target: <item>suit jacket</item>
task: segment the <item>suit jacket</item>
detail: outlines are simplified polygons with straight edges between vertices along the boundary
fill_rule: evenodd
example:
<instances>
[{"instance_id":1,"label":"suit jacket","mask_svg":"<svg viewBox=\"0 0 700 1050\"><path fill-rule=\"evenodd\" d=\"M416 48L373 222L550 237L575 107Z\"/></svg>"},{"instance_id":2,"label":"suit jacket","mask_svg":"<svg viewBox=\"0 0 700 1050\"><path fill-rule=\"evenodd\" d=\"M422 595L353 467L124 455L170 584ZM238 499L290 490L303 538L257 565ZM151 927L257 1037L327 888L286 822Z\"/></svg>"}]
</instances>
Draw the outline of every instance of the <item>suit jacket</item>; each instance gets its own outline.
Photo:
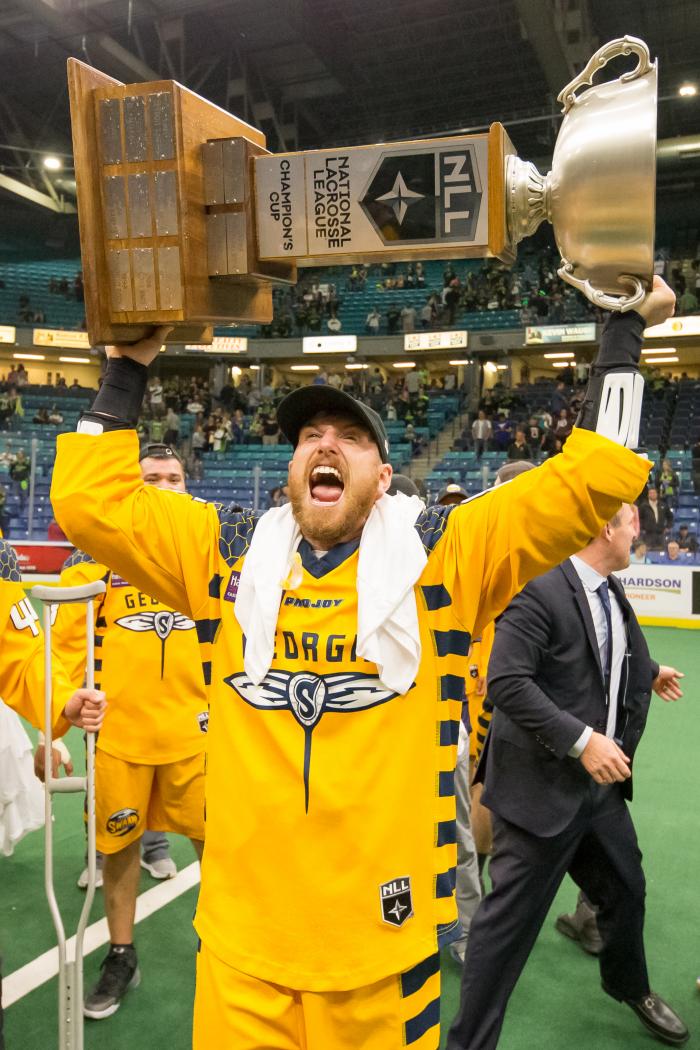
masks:
<instances>
[{"instance_id":1,"label":"suit jacket","mask_svg":"<svg viewBox=\"0 0 700 1050\"><path fill-rule=\"evenodd\" d=\"M659 500L659 517L657 521L647 500L639 505L640 530L649 544L660 544L663 540L664 531L673 525L673 515L663 500Z\"/></svg>"},{"instance_id":2,"label":"suit jacket","mask_svg":"<svg viewBox=\"0 0 700 1050\"><path fill-rule=\"evenodd\" d=\"M483 803L510 822L542 837L557 835L573 820L589 789L590 777L580 760L567 756L586 726L605 733L607 718L604 677L594 625L584 587L569 560L528 584L499 619L488 674L488 694L496 709L476 778L484 782ZM619 581L612 575L607 581L622 609L627 642L618 698L618 733L625 753L632 759L645 725L653 682L659 666L651 660L643 634ZM632 798L632 778L621 784L624 797Z\"/></svg>"}]
</instances>

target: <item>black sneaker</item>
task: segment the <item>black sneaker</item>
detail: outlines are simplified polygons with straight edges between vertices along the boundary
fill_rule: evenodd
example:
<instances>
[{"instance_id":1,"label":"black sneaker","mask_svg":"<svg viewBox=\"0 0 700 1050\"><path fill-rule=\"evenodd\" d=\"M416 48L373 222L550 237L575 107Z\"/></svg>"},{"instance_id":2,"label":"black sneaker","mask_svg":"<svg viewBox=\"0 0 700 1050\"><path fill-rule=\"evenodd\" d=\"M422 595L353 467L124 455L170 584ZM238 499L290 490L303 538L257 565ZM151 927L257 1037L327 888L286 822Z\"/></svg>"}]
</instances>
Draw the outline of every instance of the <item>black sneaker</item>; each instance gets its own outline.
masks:
<instances>
[{"instance_id":1,"label":"black sneaker","mask_svg":"<svg viewBox=\"0 0 700 1050\"><path fill-rule=\"evenodd\" d=\"M101 965L101 975L96 985L85 999L83 1011L86 1017L94 1019L102 1019L110 1016L118 1010L121 1000L129 988L138 986L140 979L136 951L131 947L112 947Z\"/></svg>"}]
</instances>

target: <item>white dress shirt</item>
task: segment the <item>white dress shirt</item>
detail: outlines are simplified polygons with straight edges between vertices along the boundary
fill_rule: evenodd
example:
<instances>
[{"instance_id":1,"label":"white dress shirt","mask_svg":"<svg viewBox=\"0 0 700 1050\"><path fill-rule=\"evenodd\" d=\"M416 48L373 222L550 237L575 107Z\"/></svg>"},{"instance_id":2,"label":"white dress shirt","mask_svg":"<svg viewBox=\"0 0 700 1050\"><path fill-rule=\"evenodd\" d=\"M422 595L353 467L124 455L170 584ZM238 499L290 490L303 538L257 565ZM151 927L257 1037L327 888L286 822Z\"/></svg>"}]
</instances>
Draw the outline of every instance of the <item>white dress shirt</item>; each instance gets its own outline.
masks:
<instances>
[{"instance_id":1,"label":"white dress shirt","mask_svg":"<svg viewBox=\"0 0 700 1050\"><path fill-rule=\"evenodd\" d=\"M609 589L612 629L612 655L606 736L614 738L617 716L618 696L623 662L626 649L626 634L623 613L611 587ZM582 583L591 613L597 639L601 665L604 673L607 666L607 626L604 607L597 589L606 579L586 562L574 555L570 560ZM592 726L586 728L568 753L572 757L580 757L593 732Z\"/></svg>"}]
</instances>

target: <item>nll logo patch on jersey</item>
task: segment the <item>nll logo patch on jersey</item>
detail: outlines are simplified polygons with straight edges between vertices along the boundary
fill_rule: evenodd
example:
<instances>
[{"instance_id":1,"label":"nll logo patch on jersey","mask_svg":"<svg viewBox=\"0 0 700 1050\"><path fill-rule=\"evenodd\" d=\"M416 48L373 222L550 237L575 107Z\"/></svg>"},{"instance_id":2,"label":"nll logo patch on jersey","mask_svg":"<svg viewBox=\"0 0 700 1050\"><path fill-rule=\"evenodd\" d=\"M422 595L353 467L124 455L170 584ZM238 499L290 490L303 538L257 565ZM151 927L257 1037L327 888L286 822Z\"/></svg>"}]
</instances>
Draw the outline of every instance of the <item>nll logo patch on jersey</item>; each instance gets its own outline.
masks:
<instances>
[{"instance_id":1,"label":"nll logo patch on jersey","mask_svg":"<svg viewBox=\"0 0 700 1050\"><path fill-rule=\"evenodd\" d=\"M139 815L138 810L131 808L125 808L114 813L106 820L106 829L108 833L117 837L122 837L126 835L136 827L139 821Z\"/></svg>"},{"instance_id":2,"label":"nll logo patch on jersey","mask_svg":"<svg viewBox=\"0 0 700 1050\"><path fill-rule=\"evenodd\" d=\"M197 721L200 729L202 733L206 734L208 732L209 718L209 711L205 711L197 714Z\"/></svg>"},{"instance_id":3,"label":"nll logo patch on jersey","mask_svg":"<svg viewBox=\"0 0 700 1050\"><path fill-rule=\"evenodd\" d=\"M181 614L166 610L155 612L148 612L138 613L120 618L115 621L122 628L136 632L142 632L153 631L161 641L161 680L164 674L165 646L167 640L173 631L187 631L195 628L195 622Z\"/></svg>"},{"instance_id":4,"label":"nll logo patch on jersey","mask_svg":"<svg viewBox=\"0 0 700 1050\"><path fill-rule=\"evenodd\" d=\"M414 915L410 877L401 877L380 885L380 896L382 920L387 923L396 927L400 927Z\"/></svg>"},{"instance_id":5,"label":"nll logo patch on jersey","mask_svg":"<svg viewBox=\"0 0 700 1050\"><path fill-rule=\"evenodd\" d=\"M260 684L256 685L243 673L231 675L223 680L247 703L257 709L271 711L290 711L304 731L305 742L303 776L305 792L305 806L308 813L312 732L325 711L351 713L371 708L396 698L398 694L387 689L377 676L355 673L340 673L321 676L307 671L295 673L275 670L269 672Z\"/></svg>"}]
</instances>

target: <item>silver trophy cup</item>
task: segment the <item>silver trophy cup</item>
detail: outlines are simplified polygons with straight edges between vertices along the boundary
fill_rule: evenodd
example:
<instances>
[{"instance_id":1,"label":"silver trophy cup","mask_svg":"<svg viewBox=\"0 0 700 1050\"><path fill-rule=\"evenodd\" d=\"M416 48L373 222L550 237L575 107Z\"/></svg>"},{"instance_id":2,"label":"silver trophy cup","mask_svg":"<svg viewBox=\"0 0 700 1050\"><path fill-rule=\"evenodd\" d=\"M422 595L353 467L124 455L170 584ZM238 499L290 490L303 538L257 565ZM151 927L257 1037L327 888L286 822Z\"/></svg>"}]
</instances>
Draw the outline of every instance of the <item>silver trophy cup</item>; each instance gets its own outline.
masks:
<instances>
[{"instance_id":1,"label":"silver trophy cup","mask_svg":"<svg viewBox=\"0 0 700 1050\"><path fill-rule=\"evenodd\" d=\"M643 40L627 36L603 45L557 98L563 106L564 117L554 152L551 171L543 177L533 164L513 156L508 158L506 181L509 234L515 243L532 234L545 219L552 223L561 258L560 277L579 290L594 304L609 310L628 311L640 304L653 279L657 93L657 66ZM597 85L592 84L596 73L615 57L634 54L637 58L637 67L614 80Z\"/></svg>"}]
</instances>

